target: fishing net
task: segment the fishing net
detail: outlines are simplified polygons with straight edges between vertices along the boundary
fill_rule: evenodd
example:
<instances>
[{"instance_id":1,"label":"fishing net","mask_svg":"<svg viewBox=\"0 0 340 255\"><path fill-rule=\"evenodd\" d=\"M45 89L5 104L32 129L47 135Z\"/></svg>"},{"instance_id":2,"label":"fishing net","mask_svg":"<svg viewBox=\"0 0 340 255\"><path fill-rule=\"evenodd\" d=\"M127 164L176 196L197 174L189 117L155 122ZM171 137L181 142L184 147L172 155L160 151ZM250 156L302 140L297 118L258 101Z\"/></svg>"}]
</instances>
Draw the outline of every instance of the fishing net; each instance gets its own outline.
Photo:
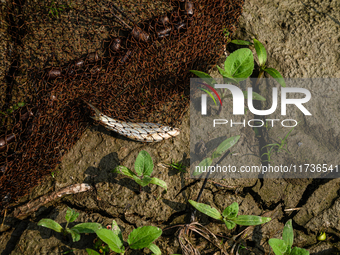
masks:
<instances>
[{"instance_id":1,"label":"fishing net","mask_svg":"<svg viewBox=\"0 0 340 255\"><path fill-rule=\"evenodd\" d=\"M194 76L188 70L200 70L205 71L218 60L221 55L228 36L235 31L237 22L242 10L243 0L195 0L189 1L143 0L91 1L93 0L36 1L14 0L1 3L0 49L2 53L0 57L0 179L0 209L23 196L57 166L64 154L75 144L91 121L89 117L92 114L84 102L90 102L105 114L118 119L136 122L153 122L174 126L178 125L189 102L189 79Z\"/></svg>"}]
</instances>

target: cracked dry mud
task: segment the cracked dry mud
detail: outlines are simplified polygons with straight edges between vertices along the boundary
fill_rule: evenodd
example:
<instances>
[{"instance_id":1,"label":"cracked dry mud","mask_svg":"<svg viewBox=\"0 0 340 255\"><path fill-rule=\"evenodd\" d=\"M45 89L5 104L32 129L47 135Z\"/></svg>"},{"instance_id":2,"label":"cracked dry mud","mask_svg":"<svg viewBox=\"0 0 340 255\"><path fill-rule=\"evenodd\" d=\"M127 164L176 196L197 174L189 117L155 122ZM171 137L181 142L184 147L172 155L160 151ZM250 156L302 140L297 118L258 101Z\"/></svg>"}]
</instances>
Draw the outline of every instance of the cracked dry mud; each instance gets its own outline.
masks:
<instances>
[{"instance_id":1,"label":"cracked dry mud","mask_svg":"<svg viewBox=\"0 0 340 255\"><path fill-rule=\"evenodd\" d=\"M122 229L124 240L134 228L147 225L154 225L163 229L169 226L187 222L188 205L187 200L196 198L202 182L189 178L189 174L180 173L164 166L172 161L181 162L188 166L190 161L189 138L189 111L184 116L181 128L182 133L174 139L154 144L144 144L128 140L99 127L90 128L64 158L61 164L55 171L55 178L46 178L42 185L36 187L23 201L28 201L42 195L75 183L87 182L95 186L96 191L67 196L38 210L33 217L20 221L15 221L7 231L1 233L0 244L1 254L57 254L72 249L74 254L85 254L85 248L91 248L95 235L83 235L80 241L75 243L50 230L37 226L37 222L42 218L51 218L63 224L67 206L76 209L80 214L76 223L87 222L98 222L108 226L114 218ZM269 223L251 228L244 240L252 252L242 249L239 254L269 254L268 238L281 238L284 223L292 218L295 237L293 246L303 247L309 250L311 254L340 254L340 216L339 179L228 179L224 180L210 180L200 201L222 210L233 202L240 203L240 214L265 215L273 219ZM339 64L339 49L340 3L335 1L254 0L245 2L244 10L237 35L237 39L250 39L254 36L265 45L268 53L268 66L275 68L282 73L284 77L340 77ZM318 107L313 111L322 119L315 123L306 121L288 138L288 147L289 151L301 150L297 157L311 157L315 163L338 157L340 151L339 122L339 94L335 90L331 99L322 107ZM168 186L168 192L157 199L162 191L158 186L150 185L139 194L137 185L133 181L111 172L118 165L123 165L131 169L140 150L147 150L155 162L153 176L164 180ZM174 229L169 229L155 242L161 249L163 254L181 253ZM238 234L243 228L238 227L230 232L224 225L214 221L202 214L198 214L198 221L208 227L213 233L232 236ZM255 133L251 128L240 129L241 139L233 150L242 151L243 147L256 144ZM294 156L284 152L273 155L274 164L283 164L295 160ZM268 135L272 139L285 135L281 128L272 128ZM196 239L196 245L205 250L213 248L202 239ZM327 232L327 242L318 242L316 237L321 230ZM312 87L311 89L316 95L328 88ZM252 164L260 163L259 157L254 157ZM144 254L150 252L146 250L130 254ZM230 239L225 244L230 247L234 245ZM333 111L325 112L328 107L333 107ZM215 185L212 181L216 181L224 186ZM216 74L216 70L212 69L212 74ZM337 121L328 122L329 118Z\"/></svg>"}]
</instances>

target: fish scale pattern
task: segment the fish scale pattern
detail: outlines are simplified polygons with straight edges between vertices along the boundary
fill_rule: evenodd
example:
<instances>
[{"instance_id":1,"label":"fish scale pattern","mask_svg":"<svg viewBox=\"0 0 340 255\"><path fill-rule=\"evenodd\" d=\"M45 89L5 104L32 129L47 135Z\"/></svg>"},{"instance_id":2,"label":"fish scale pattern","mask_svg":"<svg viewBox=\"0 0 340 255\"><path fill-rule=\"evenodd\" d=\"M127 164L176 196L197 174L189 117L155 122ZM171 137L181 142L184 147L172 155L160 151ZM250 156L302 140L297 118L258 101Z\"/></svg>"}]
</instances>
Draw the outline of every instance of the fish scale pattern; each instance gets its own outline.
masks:
<instances>
[{"instance_id":1,"label":"fish scale pattern","mask_svg":"<svg viewBox=\"0 0 340 255\"><path fill-rule=\"evenodd\" d=\"M136 141L145 142L159 142L166 139L179 135L180 129L162 125L155 123L141 123L125 122L116 120L101 113L99 110L89 103L86 103L94 110L95 114L94 117L91 117L100 123L108 129L118 133L128 138Z\"/></svg>"}]
</instances>

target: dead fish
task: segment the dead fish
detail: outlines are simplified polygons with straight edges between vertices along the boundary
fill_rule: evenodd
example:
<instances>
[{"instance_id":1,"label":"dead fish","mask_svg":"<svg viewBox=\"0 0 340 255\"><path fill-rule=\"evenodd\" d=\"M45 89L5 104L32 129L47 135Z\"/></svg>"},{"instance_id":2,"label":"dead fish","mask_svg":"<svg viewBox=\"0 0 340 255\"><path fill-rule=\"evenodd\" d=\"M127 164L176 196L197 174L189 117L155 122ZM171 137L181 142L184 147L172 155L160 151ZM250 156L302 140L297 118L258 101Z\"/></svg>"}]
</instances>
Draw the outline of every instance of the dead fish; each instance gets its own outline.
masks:
<instances>
[{"instance_id":1,"label":"dead fish","mask_svg":"<svg viewBox=\"0 0 340 255\"><path fill-rule=\"evenodd\" d=\"M116 132L128 138L136 141L145 142L157 142L174 137L180 134L180 129L153 123L137 123L127 122L116 120L107 116L103 114L95 107L89 103L87 103L94 111L96 115L92 119L99 121L102 125L108 129Z\"/></svg>"}]
</instances>

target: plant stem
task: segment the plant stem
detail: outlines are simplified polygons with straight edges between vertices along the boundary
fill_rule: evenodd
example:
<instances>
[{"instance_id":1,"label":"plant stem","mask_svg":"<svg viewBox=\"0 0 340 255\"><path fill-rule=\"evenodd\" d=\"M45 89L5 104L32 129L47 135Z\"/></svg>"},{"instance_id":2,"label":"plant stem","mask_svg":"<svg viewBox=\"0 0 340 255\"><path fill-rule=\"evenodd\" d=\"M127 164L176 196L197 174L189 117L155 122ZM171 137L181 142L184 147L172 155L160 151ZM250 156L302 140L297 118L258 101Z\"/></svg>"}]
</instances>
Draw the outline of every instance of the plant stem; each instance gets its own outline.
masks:
<instances>
[{"instance_id":1,"label":"plant stem","mask_svg":"<svg viewBox=\"0 0 340 255\"><path fill-rule=\"evenodd\" d=\"M257 88L259 84L259 83L262 78L264 74L264 70L261 70L258 76L257 81L256 81L254 90L257 90Z\"/></svg>"},{"instance_id":2,"label":"plant stem","mask_svg":"<svg viewBox=\"0 0 340 255\"><path fill-rule=\"evenodd\" d=\"M196 200L196 202L200 202L199 201L202 195L204 189L208 180L208 176L209 178L211 171L210 173L210 168L205 178L201 188L198 196ZM224 158L228 155L230 154L230 150L228 150L220 159L215 165L215 168L217 164L221 163ZM198 210L194 209L191 214L190 219L190 223L192 223L194 221L196 212Z\"/></svg>"}]
</instances>

